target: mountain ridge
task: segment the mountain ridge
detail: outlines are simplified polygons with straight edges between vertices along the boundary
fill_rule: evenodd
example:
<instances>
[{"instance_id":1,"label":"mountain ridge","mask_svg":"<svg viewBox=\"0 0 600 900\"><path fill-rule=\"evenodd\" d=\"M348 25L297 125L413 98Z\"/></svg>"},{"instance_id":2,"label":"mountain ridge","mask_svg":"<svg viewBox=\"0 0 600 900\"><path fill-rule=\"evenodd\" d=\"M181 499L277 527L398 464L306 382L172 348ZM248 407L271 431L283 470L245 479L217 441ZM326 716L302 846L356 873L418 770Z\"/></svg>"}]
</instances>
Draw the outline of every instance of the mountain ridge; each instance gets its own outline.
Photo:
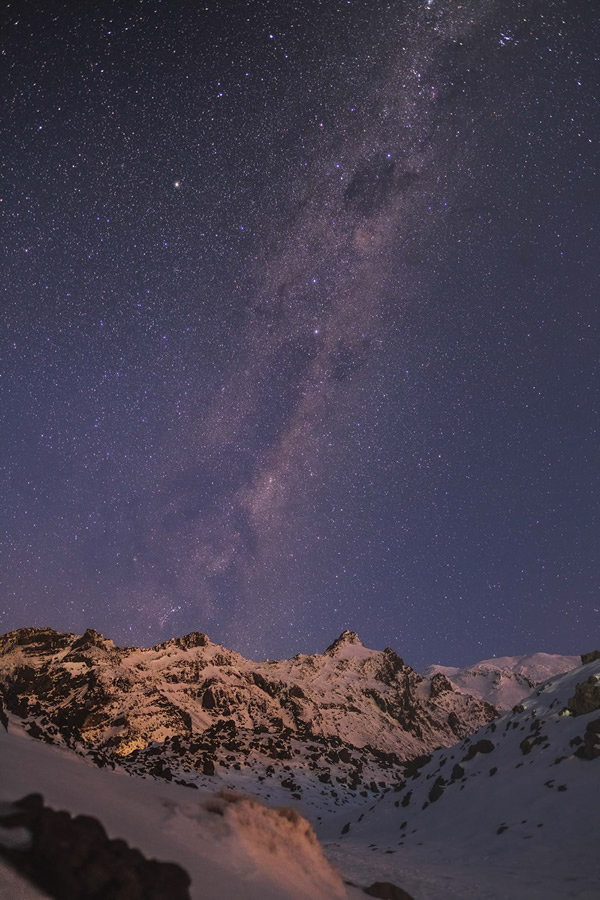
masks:
<instances>
[{"instance_id":1,"label":"mountain ridge","mask_svg":"<svg viewBox=\"0 0 600 900\"><path fill-rule=\"evenodd\" d=\"M365 801L399 781L407 761L440 745L449 745L497 715L493 706L455 690L443 675L423 676L411 669L390 647L380 652L364 647L354 632L345 631L321 654L299 654L288 660L251 661L196 632L146 648L119 647L92 629L79 636L42 628L17 630L0 637L0 682L8 711L22 718L25 727L36 737L78 749L100 765L118 765L128 771L198 785L219 777L235 787L247 777L263 785L267 796L321 806Z\"/></svg>"}]
</instances>

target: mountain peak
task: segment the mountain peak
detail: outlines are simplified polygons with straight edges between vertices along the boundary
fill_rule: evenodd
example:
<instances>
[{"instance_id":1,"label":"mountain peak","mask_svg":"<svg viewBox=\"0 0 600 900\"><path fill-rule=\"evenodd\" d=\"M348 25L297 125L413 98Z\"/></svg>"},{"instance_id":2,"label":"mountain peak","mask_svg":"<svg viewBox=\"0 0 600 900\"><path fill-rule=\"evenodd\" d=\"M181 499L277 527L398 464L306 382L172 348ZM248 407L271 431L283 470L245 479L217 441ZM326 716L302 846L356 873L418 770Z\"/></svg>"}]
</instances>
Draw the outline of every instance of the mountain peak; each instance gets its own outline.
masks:
<instances>
[{"instance_id":1,"label":"mountain peak","mask_svg":"<svg viewBox=\"0 0 600 900\"><path fill-rule=\"evenodd\" d=\"M337 639L332 642L327 648L325 652L327 654L333 655L338 649L351 645L356 645L362 647L363 645L357 633L349 630L344 630Z\"/></svg>"},{"instance_id":2,"label":"mountain peak","mask_svg":"<svg viewBox=\"0 0 600 900\"><path fill-rule=\"evenodd\" d=\"M206 647L211 643L206 634L194 631L182 636L172 638L164 642L155 645L152 649L156 651L162 651L176 648L186 650L198 647Z\"/></svg>"}]
</instances>

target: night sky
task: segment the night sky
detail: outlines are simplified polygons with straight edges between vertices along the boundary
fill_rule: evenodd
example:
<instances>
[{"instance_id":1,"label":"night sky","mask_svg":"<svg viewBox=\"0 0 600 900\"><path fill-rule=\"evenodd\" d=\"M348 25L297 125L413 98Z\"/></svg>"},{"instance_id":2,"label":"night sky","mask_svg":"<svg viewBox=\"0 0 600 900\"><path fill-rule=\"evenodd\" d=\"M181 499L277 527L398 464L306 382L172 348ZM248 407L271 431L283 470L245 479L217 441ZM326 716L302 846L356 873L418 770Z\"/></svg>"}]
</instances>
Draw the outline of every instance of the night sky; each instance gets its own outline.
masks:
<instances>
[{"instance_id":1,"label":"night sky","mask_svg":"<svg viewBox=\"0 0 600 900\"><path fill-rule=\"evenodd\" d=\"M2 15L2 292L0 302L0 631L36 624L77 632L92 626L120 643L148 645L195 629L257 660L321 650L346 627L356 631L368 647L392 647L417 669L431 662L465 664L488 656L538 651L576 653L597 645L600 632L599 263L598 123L600 30L597 0L231 0L192 2L34 3L5 3Z\"/></svg>"}]
</instances>

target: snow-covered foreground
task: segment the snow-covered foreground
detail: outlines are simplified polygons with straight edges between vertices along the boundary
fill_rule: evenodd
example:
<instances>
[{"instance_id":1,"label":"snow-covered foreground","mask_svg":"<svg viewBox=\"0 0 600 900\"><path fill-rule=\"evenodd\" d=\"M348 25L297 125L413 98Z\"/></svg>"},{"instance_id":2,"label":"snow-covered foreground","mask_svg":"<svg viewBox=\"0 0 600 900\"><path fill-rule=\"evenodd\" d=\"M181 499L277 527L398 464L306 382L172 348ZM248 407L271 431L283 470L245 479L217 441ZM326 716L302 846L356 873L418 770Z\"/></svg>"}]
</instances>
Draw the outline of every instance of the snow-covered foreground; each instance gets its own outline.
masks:
<instances>
[{"instance_id":1,"label":"snow-covered foreground","mask_svg":"<svg viewBox=\"0 0 600 900\"><path fill-rule=\"evenodd\" d=\"M256 900L329 900L365 895L357 891L348 892L340 876L324 858L321 847L307 822L294 813L286 814L250 800L231 801L205 791L196 791L172 784L97 769L84 760L32 739L15 726L0 734L0 798L13 801L33 792L41 793L49 807L96 816L101 821L110 836L123 838L150 857L181 864L192 878L191 897L212 900L239 897Z\"/></svg>"},{"instance_id":2,"label":"snow-covered foreground","mask_svg":"<svg viewBox=\"0 0 600 900\"><path fill-rule=\"evenodd\" d=\"M596 900L600 895L599 818L600 755L588 759L583 748L596 746L590 753L600 752L600 659L548 681L514 710L450 749L441 749L397 792L388 793L367 812L345 823L340 814L327 827L332 840L334 827L338 834L328 848L329 857L351 878L355 873L365 880L376 870L378 878L399 882L419 900L439 900L446 898L549 900ZM573 715L564 712L577 687L588 680L587 689L592 697L589 712ZM342 826L350 824L342 836Z\"/></svg>"}]
</instances>

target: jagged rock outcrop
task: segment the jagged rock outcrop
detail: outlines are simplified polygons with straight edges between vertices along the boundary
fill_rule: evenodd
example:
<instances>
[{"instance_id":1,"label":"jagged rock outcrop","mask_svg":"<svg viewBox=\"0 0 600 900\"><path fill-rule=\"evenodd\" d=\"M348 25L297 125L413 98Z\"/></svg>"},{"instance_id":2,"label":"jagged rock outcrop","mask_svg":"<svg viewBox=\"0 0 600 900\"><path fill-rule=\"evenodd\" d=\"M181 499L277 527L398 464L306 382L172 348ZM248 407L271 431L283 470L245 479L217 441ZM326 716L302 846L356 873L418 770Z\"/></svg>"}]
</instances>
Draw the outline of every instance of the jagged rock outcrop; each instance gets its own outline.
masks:
<instances>
[{"instance_id":1,"label":"jagged rock outcrop","mask_svg":"<svg viewBox=\"0 0 600 900\"><path fill-rule=\"evenodd\" d=\"M581 655L581 660L583 666L589 663L600 659L600 650L594 650Z\"/></svg>"},{"instance_id":2,"label":"jagged rock outcrop","mask_svg":"<svg viewBox=\"0 0 600 900\"><path fill-rule=\"evenodd\" d=\"M90 815L72 817L69 813L48 808L40 795L31 795L13 804L4 804L0 814L0 825L9 838L12 832L15 836L10 842L0 842L0 855L22 874L57 900L96 900L100 897L125 900L190 900L190 878L183 868L177 864L147 860L140 851L129 847L125 841L109 839L102 824Z\"/></svg>"},{"instance_id":3,"label":"jagged rock outcrop","mask_svg":"<svg viewBox=\"0 0 600 900\"><path fill-rule=\"evenodd\" d=\"M325 653L329 655L334 655L340 650L349 646L362 646L358 634L349 630L346 630L328 646Z\"/></svg>"},{"instance_id":4,"label":"jagged rock outcrop","mask_svg":"<svg viewBox=\"0 0 600 900\"><path fill-rule=\"evenodd\" d=\"M255 663L212 642L199 631L146 649L120 648L91 629L81 636L60 634L49 629L23 629L0 637L0 682L8 711L20 717L29 733L46 741L63 743L91 756L98 765L120 765L129 771L194 785L215 777L239 780L246 772L269 789L297 800L317 791L319 802L339 805L347 800L365 799L398 782L406 762L441 745L449 745L495 717L495 708L456 690L442 674L429 679L415 672L390 648L378 652L365 648L355 633L346 631L321 654L299 655L289 660Z\"/></svg>"}]
</instances>

